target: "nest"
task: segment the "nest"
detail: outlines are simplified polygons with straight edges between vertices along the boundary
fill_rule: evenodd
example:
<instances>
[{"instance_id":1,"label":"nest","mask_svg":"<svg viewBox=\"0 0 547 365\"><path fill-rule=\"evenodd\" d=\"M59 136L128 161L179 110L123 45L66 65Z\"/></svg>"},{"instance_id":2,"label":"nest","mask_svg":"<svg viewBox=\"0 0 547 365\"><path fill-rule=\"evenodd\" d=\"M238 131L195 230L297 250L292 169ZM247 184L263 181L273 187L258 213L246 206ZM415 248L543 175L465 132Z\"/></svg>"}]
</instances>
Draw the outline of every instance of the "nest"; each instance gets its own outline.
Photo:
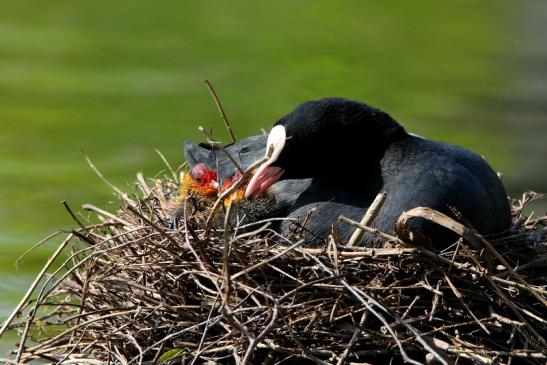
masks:
<instances>
[{"instance_id":1,"label":"nest","mask_svg":"<svg viewBox=\"0 0 547 365\"><path fill-rule=\"evenodd\" d=\"M9 362L22 363L38 359L64 364L189 364L212 363L234 364L315 363L320 364L415 363L451 364L456 363L520 363L541 364L546 361L547 313L545 267L547 260L547 217L523 217L522 210L526 203L537 198L537 194L527 193L513 205L513 228L505 235L486 239L460 223L426 209L407 214L399 219L400 237L393 237L353 221L355 226L373 233L386 242L382 248L357 247L337 240L335 235L319 247L304 246L298 235L283 237L273 230L274 218L243 225L225 218L226 225L214 228L206 227L206 215L184 210L176 230L169 225L169 200L179 186L174 175L147 181L139 174L134 194L128 195L115 188L121 199L119 211L113 214L87 204L90 223L73 216L79 227L69 233L44 269L52 274L42 274L2 329L17 328L22 338ZM463 237L444 251L436 251L406 243L412 234L404 230L405 222L413 216L423 216L450 227ZM62 253L69 254L53 271L49 266Z\"/></svg>"}]
</instances>

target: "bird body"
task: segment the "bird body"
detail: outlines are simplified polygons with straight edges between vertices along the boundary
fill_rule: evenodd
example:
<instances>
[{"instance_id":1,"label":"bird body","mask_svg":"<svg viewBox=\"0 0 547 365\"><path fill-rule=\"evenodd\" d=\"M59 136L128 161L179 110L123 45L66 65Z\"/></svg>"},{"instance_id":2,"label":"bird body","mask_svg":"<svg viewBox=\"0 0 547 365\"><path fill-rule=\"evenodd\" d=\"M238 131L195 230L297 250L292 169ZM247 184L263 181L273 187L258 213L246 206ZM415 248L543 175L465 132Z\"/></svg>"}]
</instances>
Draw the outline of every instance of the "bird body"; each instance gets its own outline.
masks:
<instances>
[{"instance_id":1,"label":"bird body","mask_svg":"<svg viewBox=\"0 0 547 365\"><path fill-rule=\"evenodd\" d=\"M503 187L494 171L489 168L481 157L458 147L416 137L410 135L389 146L385 152L376 169L361 169L357 167L350 173L350 181L344 183L326 179L315 178L310 180L309 186L292 194L283 193L293 180L283 180L273 185L270 189L275 197L293 196L292 200L283 203L289 208L288 216L302 221L307 218L307 229L316 237L326 237L334 229L343 240L348 240L354 228L337 220L340 215L359 221L378 193L385 191L387 195L384 204L371 226L384 232L393 234L395 229L394 224L401 213L420 206L432 208L454 217L451 207L455 209L482 234L498 233L508 228L510 220L509 207ZM434 242L447 241L451 236L448 232L424 220L414 220L412 228L422 232ZM369 245L374 241L374 235L365 234L362 244ZM290 228L290 223L283 223L282 231L287 232Z\"/></svg>"},{"instance_id":2,"label":"bird body","mask_svg":"<svg viewBox=\"0 0 547 365\"><path fill-rule=\"evenodd\" d=\"M245 168L266 154L271 157L253 176L246 189L246 197L252 201L266 192L274 197L276 214L306 222L303 233L309 242L325 238L334 230L342 239L347 240L354 228L338 220L340 214L358 221L379 192L387 191L387 199L371 226L388 233L394 233L394 223L401 213L419 206L429 207L453 216L452 207L460 212L467 221L483 234L498 233L508 228L510 221L510 209L503 185L486 161L476 154L459 147L426 139L410 134L386 113L362 103L336 98L329 98L304 103L275 123L269 137L257 136L240 141L225 148ZM185 151L191 163L201 162L211 166L218 165L218 175L227 178L235 173L235 167L220 151L186 142ZM423 219L415 219L411 228L421 231L434 242L445 242L450 236L447 231ZM284 234L292 232L295 226L289 221L283 221L278 229ZM375 238L367 233L360 244L371 245Z\"/></svg>"}]
</instances>

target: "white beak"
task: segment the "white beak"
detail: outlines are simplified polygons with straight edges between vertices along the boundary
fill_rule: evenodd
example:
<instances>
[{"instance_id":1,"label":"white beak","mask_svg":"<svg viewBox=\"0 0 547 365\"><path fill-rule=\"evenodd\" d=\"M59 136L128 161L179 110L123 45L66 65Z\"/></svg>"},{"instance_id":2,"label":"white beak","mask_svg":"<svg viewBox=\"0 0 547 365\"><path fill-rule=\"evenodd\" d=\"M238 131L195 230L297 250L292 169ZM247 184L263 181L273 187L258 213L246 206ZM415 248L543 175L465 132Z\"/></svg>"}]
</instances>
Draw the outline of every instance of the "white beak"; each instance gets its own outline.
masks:
<instances>
[{"instance_id":1,"label":"white beak","mask_svg":"<svg viewBox=\"0 0 547 365\"><path fill-rule=\"evenodd\" d=\"M285 127L281 125L273 127L268 136L266 150L266 156L267 160L257 169L250 181L246 189L245 198L254 197L267 190L272 185L279 180L284 171L284 169L275 166L271 166L278 158L285 145L286 137L286 132Z\"/></svg>"}]
</instances>

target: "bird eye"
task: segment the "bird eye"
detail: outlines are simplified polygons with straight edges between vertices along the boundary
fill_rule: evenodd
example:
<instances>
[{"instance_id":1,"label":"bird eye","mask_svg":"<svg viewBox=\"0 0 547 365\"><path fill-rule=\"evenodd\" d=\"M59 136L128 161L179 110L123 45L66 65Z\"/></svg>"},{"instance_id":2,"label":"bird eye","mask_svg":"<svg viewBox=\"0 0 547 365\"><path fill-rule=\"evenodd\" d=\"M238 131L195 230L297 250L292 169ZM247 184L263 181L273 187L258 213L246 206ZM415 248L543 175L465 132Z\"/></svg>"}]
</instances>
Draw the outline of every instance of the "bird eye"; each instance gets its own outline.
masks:
<instances>
[{"instance_id":1,"label":"bird eye","mask_svg":"<svg viewBox=\"0 0 547 365\"><path fill-rule=\"evenodd\" d=\"M202 181L203 180L199 177L195 177L195 181L198 183L201 183Z\"/></svg>"}]
</instances>

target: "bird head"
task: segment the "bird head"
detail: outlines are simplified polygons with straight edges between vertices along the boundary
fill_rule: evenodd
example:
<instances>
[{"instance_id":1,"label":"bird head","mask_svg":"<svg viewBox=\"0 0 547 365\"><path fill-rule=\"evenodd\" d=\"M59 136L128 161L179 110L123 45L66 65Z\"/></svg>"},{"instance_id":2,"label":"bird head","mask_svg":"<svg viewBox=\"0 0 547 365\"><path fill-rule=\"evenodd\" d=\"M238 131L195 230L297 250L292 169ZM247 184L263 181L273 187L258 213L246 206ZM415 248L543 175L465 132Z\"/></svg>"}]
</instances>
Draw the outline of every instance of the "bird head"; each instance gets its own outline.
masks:
<instances>
[{"instance_id":1,"label":"bird head","mask_svg":"<svg viewBox=\"0 0 547 365\"><path fill-rule=\"evenodd\" d=\"M245 198L245 194L246 184L243 184L234 192L224 199L224 205L226 206L232 203L239 203ZM222 186L221 193L225 192L229 189L241 178L242 175L238 170L235 174L225 179Z\"/></svg>"},{"instance_id":2,"label":"bird head","mask_svg":"<svg viewBox=\"0 0 547 365\"><path fill-rule=\"evenodd\" d=\"M180 195L184 196L188 194L197 195L206 198L214 197L218 192L218 187L217 174L216 170L210 168L206 165L202 163L198 163L185 175L181 183L180 191Z\"/></svg>"},{"instance_id":3,"label":"bird head","mask_svg":"<svg viewBox=\"0 0 547 365\"><path fill-rule=\"evenodd\" d=\"M234 165L233 161L236 161L239 166L242 170L246 170L249 166L264 155L267 137L266 135L259 135L246 138L224 146L222 151L218 146L205 143L195 143L187 140L184 144L184 152L187 162L192 166L202 163L217 170L218 181L221 187L225 180L233 176L238 172L238 168ZM229 154L231 158L226 155Z\"/></svg>"},{"instance_id":4,"label":"bird head","mask_svg":"<svg viewBox=\"0 0 547 365\"><path fill-rule=\"evenodd\" d=\"M199 163L191 169L189 173L185 175L182 181L180 189L180 197L183 197L188 194L203 199L216 198L219 194L223 193L229 189L241 178L242 174L238 172L224 179L222 186L220 189L217 180L217 171L202 163ZM244 199L246 184L244 184L224 199L224 205L226 206L231 203L238 203Z\"/></svg>"},{"instance_id":5,"label":"bird head","mask_svg":"<svg viewBox=\"0 0 547 365\"><path fill-rule=\"evenodd\" d=\"M266 147L266 161L256 170L247 186L245 194L246 198L254 198L264 192L277 181L284 179L320 178L328 180L339 179L339 174L332 174L333 167L340 171L355 171L356 165L363 170L378 162L387 147L393 140L406 133L402 127L386 113L363 103L339 98L326 98L300 104L291 112L277 121L268 136Z\"/></svg>"}]
</instances>

